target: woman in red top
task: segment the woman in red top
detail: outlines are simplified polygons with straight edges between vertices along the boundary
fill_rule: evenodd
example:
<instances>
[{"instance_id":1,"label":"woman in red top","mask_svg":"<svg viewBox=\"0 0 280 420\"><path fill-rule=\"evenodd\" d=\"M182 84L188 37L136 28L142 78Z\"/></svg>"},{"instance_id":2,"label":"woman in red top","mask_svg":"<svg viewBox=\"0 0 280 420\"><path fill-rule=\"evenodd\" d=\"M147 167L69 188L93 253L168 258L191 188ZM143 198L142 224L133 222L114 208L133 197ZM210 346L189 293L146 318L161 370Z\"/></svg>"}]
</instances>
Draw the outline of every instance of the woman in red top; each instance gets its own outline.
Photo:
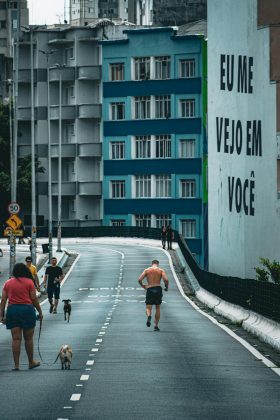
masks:
<instances>
[{"instance_id":1,"label":"woman in red top","mask_svg":"<svg viewBox=\"0 0 280 420\"><path fill-rule=\"evenodd\" d=\"M12 349L15 366L13 370L19 370L19 362L22 336L22 334L25 342L25 347L29 362L29 370L39 366L40 362L35 361L33 358L33 340L34 330L36 322L35 307L39 314L39 320L43 319L42 311L38 300L36 296L36 291L30 270L22 263L18 263L14 265L13 273L13 277L6 281L3 287L2 294L0 314L0 321L6 324L6 328L11 330L12 340ZM5 318L5 308L8 300L8 305Z\"/></svg>"}]
</instances>

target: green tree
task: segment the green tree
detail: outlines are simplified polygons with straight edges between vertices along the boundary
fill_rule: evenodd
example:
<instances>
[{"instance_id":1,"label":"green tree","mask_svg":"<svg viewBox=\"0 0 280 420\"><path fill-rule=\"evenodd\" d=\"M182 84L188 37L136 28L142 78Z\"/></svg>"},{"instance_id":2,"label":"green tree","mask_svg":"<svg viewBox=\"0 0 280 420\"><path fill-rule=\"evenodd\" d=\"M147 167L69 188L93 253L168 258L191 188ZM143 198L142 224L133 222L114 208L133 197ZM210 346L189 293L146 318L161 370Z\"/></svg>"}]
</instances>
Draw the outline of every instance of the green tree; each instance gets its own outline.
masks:
<instances>
[{"instance_id":1,"label":"green tree","mask_svg":"<svg viewBox=\"0 0 280 420\"><path fill-rule=\"evenodd\" d=\"M31 163L32 165L31 158L31 154L19 159L18 167L17 180L17 194L19 202L23 208L30 208L31 200ZM35 159L35 170L36 174L45 172L45 168L41 166L41 164L37 157Z\"/></svg>"},{"instance_id":2,"label":"green tree","mask_svg":"<svg viewBox=\"0 0 280 420\"><path fill-rule=\"evenodd\" d=\"M9 119L9 107L0 103L0 198L0 227L8 216L7 210L7 206L10 201L11 193L10 162L10 142ZM31 208L31 155L18 159L17 172L17 200L22 208ZM36 173L41 173L45 172L45 168L41 166L40 162L36 156L35 161L35 169Z\"/></svg>"},{"instance_id":3,"label":"green tree","mask_svg":"<svg viewBox=\"0 0 280 420\"><path fill-rule=\"evenodd\" d=\"M280 263L275 260L274 259L272 263L268 258L264 258L260 257L259 259L261 263L264 268L254 267L257 277L256 275L257 280L264 281L268 282L267 281L271 280L272 282L276 284L280 284Z\"/></svg>"}]
</instances>

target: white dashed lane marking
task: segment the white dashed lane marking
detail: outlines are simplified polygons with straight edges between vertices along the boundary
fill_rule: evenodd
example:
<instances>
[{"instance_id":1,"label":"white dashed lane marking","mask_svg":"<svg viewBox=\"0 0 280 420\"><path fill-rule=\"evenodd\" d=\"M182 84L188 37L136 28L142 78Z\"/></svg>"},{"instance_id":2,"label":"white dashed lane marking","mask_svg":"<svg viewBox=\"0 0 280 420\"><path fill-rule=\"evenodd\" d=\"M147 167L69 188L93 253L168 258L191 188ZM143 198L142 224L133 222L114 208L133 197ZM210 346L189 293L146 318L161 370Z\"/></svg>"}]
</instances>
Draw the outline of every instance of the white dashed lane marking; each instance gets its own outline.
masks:
<instances>
[{"instance_id":1,"label":"white dashed lane marking","mask_svg":"<svg viewBox=\"0 0 280 420\"><path fill-rule=\"evenodd\" d=\"M94 360L88 360L86 363L87 367L88 366L94 365Z\"/></svg>"},{"instance_id":2,"label":"white dashed lane marking","mask_svg":"<svg viewBox=\"0 0 280 420\"><path fill-rule=\"evenodd\" d=\"M79 401L81 397L81 394L72 394L71 398L69 399L72 401Z\"/></svg>"},{"instance_id":3,"label":"white dashed lane marking","mask_svg":"<svg viewBox=\"0 0 280 420\"><path fill-rule=\"evenodd\" d=\"M81 375L80 380L83 381L87 381L88 380L90 376L88 375Z\"/></svg>"}]
</instances>

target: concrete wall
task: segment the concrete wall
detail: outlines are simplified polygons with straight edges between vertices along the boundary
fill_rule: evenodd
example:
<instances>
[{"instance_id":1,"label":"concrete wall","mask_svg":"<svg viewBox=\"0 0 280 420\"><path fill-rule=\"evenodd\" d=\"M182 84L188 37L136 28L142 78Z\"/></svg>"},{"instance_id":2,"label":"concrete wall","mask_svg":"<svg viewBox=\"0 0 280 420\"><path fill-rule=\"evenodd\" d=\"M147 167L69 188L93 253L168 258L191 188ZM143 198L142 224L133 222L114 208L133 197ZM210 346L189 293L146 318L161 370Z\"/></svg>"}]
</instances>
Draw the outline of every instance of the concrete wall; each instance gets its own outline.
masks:
<instances>
[{"instance_id":1,"label":"concrete wall","mask_svg":"<svg viewBox=\"0 0 280 420\"><path fill-rule=\"evenodd\" d=\"M257 29L257 0L235 0L208 0L208 79L209 93L208 100L209 112L208 117L209 167L208 179L209 185L209 269L220 274L234 275L244 277L254 277L253 267L257 265L259 256L279 260L280 228L280 203L277 199L277 154L276 131L276 85L270 81L270 28ZM244 81L242 90L241 75L246 61L247 86ZM236 147L236 138L239 148Z\"/></svg>"}]
</instances>

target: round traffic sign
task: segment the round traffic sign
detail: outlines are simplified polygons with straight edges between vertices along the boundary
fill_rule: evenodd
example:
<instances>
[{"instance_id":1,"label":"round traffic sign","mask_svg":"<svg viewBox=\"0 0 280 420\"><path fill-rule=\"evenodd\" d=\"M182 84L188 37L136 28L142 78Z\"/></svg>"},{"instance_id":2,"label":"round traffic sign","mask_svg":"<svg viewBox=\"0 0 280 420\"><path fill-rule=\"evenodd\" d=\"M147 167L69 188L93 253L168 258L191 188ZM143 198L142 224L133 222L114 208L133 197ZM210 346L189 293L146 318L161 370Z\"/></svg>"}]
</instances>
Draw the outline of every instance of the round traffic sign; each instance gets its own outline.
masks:
<instances>
[{"instance_id":1,"label":"round traffic sign","mask_svg":"<svg viewBox=\"0 0 280 420\"><path fill-rule=\"evenodd\" d=\"M15 214L19 213L20 209L20 208L19 204L15 202L11 202L8 206L8 210L10 214Z\"/></svg>"}]
</instances>

